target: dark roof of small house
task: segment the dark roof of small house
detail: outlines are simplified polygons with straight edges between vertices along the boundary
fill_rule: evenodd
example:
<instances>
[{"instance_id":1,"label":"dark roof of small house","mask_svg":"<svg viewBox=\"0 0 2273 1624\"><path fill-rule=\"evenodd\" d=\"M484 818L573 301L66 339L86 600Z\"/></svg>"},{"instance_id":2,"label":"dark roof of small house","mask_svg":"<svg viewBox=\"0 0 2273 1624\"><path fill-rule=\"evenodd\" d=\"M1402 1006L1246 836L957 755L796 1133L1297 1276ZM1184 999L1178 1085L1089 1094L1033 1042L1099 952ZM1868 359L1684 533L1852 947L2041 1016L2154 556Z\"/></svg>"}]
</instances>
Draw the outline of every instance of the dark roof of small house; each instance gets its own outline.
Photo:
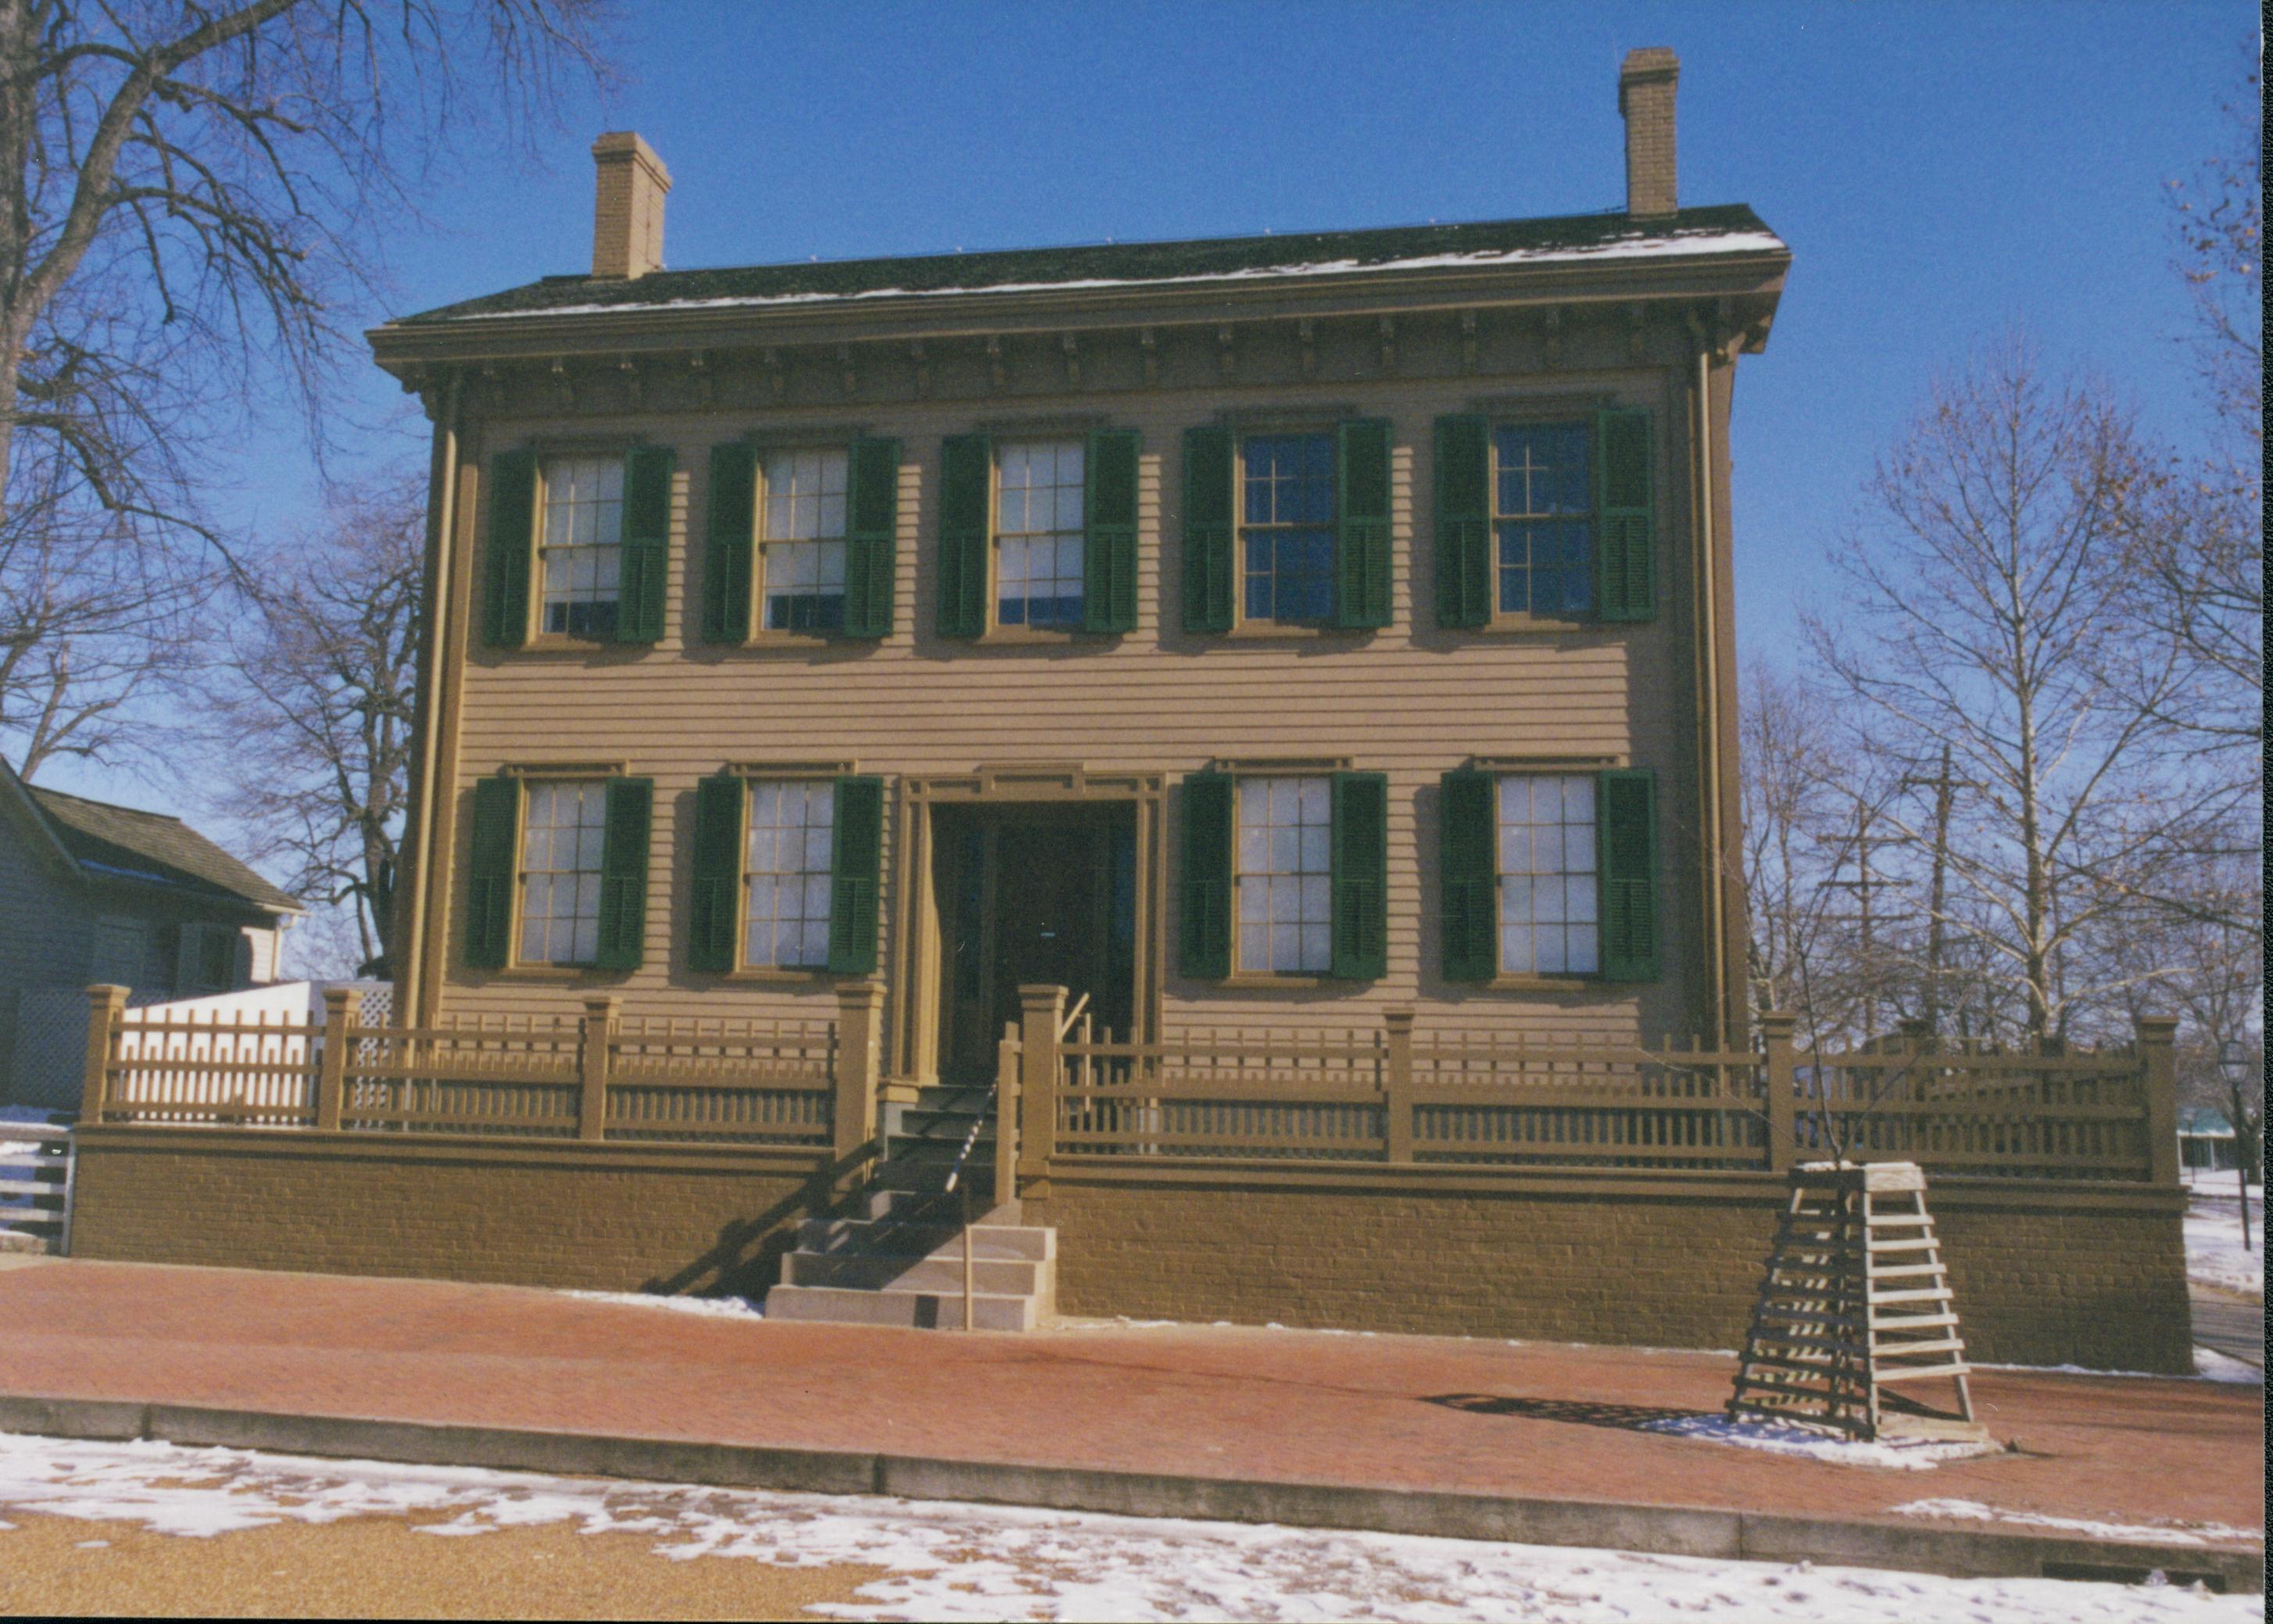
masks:
<instances>
[{"instance_id":1,"label":"dark roof of small house","mask_svg":"<svg viewBox=\"0 0 2273 1624\"><path fill-rule=\"evenodd\" d=\"M70 855L97 876L133 879L192 890L275 911L303 912L304 905L174 816L130 809L29 784L23 786Z\"/></svg>"},{"instance_id":2,"label":"dark roof of small house","mask_svg":"<svg viewBox=\"0 0 2273 1624\"><path fill-rule=\"evenodd\" d=\"M1684 208L1669 218L1639 221L1623 213L1301 234L1065 247L656 272L632 280L565 274L403 318L403 325L528 314L571 313L705 303L769 303L1325 274L1398 267L1549 258L1590 259L1746 251L1782 251L1785 247L1747 205Z\"/></svg>"}]
</instances>

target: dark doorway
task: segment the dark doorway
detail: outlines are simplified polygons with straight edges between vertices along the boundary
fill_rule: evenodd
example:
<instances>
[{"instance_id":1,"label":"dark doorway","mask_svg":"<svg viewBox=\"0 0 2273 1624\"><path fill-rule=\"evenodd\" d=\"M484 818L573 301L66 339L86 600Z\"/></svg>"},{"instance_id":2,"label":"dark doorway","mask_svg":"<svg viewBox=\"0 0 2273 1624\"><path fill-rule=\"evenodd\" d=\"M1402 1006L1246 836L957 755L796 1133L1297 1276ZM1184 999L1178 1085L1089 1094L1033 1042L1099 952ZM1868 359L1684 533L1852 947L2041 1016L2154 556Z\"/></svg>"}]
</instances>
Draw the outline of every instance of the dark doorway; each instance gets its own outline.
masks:
<instances>
[{"instance_id":1,"label":"dark doorway","mask_svg":"<svg viewBox=\"0 0 2273 1624\"><path fill-rule=\"evenodd\" d=\"M1019 1019L1019 985L1063 984L1074 1000L1087 993L1095 1027L1125 1037L1134 1011L1135 817L1129 805L1031 804L940 808L934 812L934 872L944 952L940 1051L942 1081L971 1081L992 1077L1003 1027Z\"/></svg>"}]
</instances>

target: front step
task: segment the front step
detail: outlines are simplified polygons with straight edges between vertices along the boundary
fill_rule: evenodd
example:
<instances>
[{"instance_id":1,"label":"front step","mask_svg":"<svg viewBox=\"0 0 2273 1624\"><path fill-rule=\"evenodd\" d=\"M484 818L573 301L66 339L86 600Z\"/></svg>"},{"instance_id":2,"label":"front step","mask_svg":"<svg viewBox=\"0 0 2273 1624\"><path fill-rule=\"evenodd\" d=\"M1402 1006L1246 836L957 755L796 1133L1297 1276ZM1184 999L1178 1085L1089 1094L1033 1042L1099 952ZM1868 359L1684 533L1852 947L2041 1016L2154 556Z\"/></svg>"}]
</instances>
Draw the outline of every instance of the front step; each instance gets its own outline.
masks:
<instances>
[{"instance_id":1,"label":"front step","mask_svg":"<svg viewBox=\"0 0 2273 1624\"><path fill-rule=\"evenodd\" d=\"M773 1287L766 1298L765 1312L769 1319L931 1328L960 1328L964 1301L960 1292L922 1291L889 1287L879 1290L783 1284ZM1043 1321L1035 1298L1025 1295L975 1294L971 1300L973 1329L1022 1332L1033 1330Z\"/></svg>"},{"instance_id":2,"label":"front step","mask_svg":"<svg viewBox=\"0 0 2273 1624\"><path fill-rule=\"evenodd\" d=\"M961 1226L951 1224L919 1224L892 1219L826 1218L804 1220L799 1225L798 1252L810 1254L858 1253L920 1257L951 1249L959 1256ZM1023 1226L990 1214L990 1221L971 1226L973 1256L1040 1262L1054 1261L1054 1230Z\"/></svg>"}]
</instances>

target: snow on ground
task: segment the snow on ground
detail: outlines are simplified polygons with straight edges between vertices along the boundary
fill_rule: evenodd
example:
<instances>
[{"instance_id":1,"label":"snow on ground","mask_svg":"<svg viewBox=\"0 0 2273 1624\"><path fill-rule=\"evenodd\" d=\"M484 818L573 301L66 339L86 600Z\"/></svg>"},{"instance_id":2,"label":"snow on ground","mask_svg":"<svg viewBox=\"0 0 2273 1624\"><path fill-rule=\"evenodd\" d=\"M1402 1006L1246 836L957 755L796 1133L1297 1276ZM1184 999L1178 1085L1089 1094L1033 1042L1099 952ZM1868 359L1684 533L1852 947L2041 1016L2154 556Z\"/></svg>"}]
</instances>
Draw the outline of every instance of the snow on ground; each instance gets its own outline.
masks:
<instances>
[{"instance_id":1,"label":"snow on ground","mask_svg":"<svg viewBox=\"0 0 2273 1624\"><path fill-rule=\"evenodd\" d=\"M1860 1569L1657 1557L1623 1553L1213 1523L1152 1520L956 1504L730 1491L439 1467L329 1461L146 1442L106 1444L0 1434L0 1510L139 1523L159 1532L204 1538L286 1520L320 1524L356 1516L418 1515L424 1533L472 1538L498 1528L552 1523L651 1537L664 1559L737 1558L799 1566L860 1562L890 1570L849 1603L819 1609L851 1620L1411 1620L1422 1624L1480 1620L1587 1624L1678 1618L1709 1624L1912 1624L1922 1619L2005 1624L2142 1624L2168 1620L2226 1624L2262 1618L2261 1599L2157 1583L2134 1587L2040 1580L1965 1580Z\"/></svg>"},{"instance_id":2,"label":"snow on ground","mask_svg":"<svg viewBox=\"0 0 2273 1624\"><path fill-rule=\"evenodd\" d=\"M710 1317L742 1319L762 1319L762 1307L746 1298L674 1296L652 1293L566 1290L559 1294L578 1299L640 1306Z\"/></svg>"},{"instance_id":3,"label":"snow on ground","mask_svg":"<svg viewBox=\"0 0 2273 1624\"><path fill-rule=\"evenodd\" d=\"M2194 1348L2194 1361L2197 1376L2207 1381L2229 1383L2258 1384L2263 1381L2262 1372L2244 1361L2203 1345L2198 1344Z\"/></svg>"},{"instance_id":4,"label":"snow on ground","mask_svg":"<svg viewBox=\"0 0 2273 1624\"><path fill-rule=\"evenodd\" d=\"M2184 1227L2189 1277L2193 1282L2262 1298L2264 1278L2263 1201L2262 1186L2252 1186L2249 1247L2242 1246L2238 1184L2229 1183L2222 1193L2213 1182L2194 1186Z\"/></svg>"},{"instance_id":5,"label":"snow on ground","mask_svg":"<svg viewBox=\"0 0 2273 1624\"><path fill-rule=\"evenodd\" d=\"M1895 1514L1945 1519L1972 1520L2038 1528L2089 1538L2149 1541L2181 1545L2256 1540L2262 1532L2215 1523L2166 1522L2145 1524L2125 1524L2004 1509L1960 1499L1928 1499L1892 1508Z\"/></svg>"},{"instance_id":6,"label":"snow on ground","mask_svg":"<svg viewBox=\"0 0 2273 1624\"><path fill-rule=\"evenodd\" d=\"M1802 1426L1753 1419L1734 1420L1721 1415L1697 1415L1639 1423L1633 1430L1683 1437L1814 1459L1836 1464L1927 1471L1942 1463L2001 1452L2002 1446L1992 1442L1891 1439L1865 1442Z\"/></svg>"}]
</instances>

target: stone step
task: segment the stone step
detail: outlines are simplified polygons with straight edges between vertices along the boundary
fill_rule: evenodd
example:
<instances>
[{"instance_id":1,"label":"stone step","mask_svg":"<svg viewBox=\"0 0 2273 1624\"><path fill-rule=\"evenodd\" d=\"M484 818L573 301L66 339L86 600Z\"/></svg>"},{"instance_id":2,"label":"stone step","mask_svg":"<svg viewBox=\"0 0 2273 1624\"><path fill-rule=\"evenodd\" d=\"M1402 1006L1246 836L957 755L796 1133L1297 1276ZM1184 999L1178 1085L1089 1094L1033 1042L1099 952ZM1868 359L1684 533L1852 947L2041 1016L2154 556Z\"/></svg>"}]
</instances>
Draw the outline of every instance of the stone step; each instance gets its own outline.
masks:
<instances>
[{"instance_id":1,"label":"stone step","mask_svg":"<svg viewBox=\"0 0 2273 1624\"><path fill-rule=\"evenodd\" d=\"M814 1253L799 1250L786 1254L783 1261L783 1283L797 1286L826 1286L878 1291L887 1288L941 1292L959 1296L963 1288L963 1265L959 1254L926 1256L880 1254L844 1252ZM1041 1271L1053 1266L1034 1260L974 1257L971 1265L974 1291L991 1295L1035 1296L1041 1290Z\"/></svg>"},{"instance_id":2,"label":"stone step","mask_svg":"<svg viewBox=\"0 0 2273 1624\"><path fill-rule=\"evenodd\" d=\"M842 1216L857 1219L920 1221L959 1227L964 1218L958 1194L871 1186L840 1209ZM996 1203L984 1198L983 1189L974 1187L970 1216L974 1223L1016 1225L1022 1221L1019 1202Z\"/></svg>"},{"instance_id":3,"label":"stone step","mask_svg":"<svg viewBox=\"0 0 2273 1624\"><path fill-rule=\"evenodd\" d=\"M886 1220L808 1219L799 1224L799 1249L809 1253L855 1253L909 1257L960 1256L961 1226ZM1054 1230L990 1224L974 1225L971 1231L974 1256L1043 1261L1054 1260Z\"/></svg>"},{"instance_id":4,"label":"stone step","mask_svg":"<svg viewBox=\"0 0 2273 1624\"><path fill-rule=\"evenodd\" d=\"M952 1212L962 1185L955 1193L947 1190L947 1181L956 1164L952 1156L932 1157L893 1156L878 1164L872 1177L872 1189L930 1194L947 1197L941 1209ZM974 1215L986 1211L991 1204L994 1170L992 1157L975 1154L963 1164L962 1184L970 1186Z\"/></svg>"},{"instance_id":5,"label":"stone step","mask_svg":"<svg viewBox=\"0 0 2273 1624\"><path fill-rule=\"evenodd\" d=\"M773 1287L765 1299L765 1315L771 1320L830 1322L932 1328L960 1328L964 1302L959 1290L950 1292L896 1289L863 1290L841 1287L783 1284ZM1028 1295L975 1294L971 1302L974 1329L1020 1332L1033 1330L1042 1314L1039 1304Z\"/></svg>"}]
</instances>

